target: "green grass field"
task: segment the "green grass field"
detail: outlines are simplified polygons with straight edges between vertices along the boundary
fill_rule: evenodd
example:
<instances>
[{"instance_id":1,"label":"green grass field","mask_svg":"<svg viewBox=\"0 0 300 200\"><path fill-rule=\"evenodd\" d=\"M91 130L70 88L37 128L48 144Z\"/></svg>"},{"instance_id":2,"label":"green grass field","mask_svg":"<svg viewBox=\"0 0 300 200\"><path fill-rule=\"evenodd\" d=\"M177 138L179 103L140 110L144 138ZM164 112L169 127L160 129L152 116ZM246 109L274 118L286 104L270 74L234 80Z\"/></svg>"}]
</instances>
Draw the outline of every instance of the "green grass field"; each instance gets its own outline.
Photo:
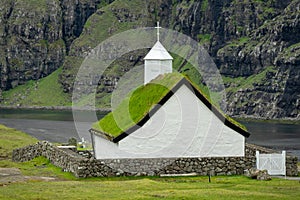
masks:
<instances>
[{"instance_id":1,"label":"green grass field","mask_svg":"<svg viewBox=\"0 0 300 200\"><path fill-rule=\"evenodd\" d=\"M0 124L0 160L3 159L8 159L11 157L13 149L32 144L38 141L37 139L31 137L24 133L20 131L14 130L16 129L9 128Z\"/></svg>"},{"instance_id":2,"label":"green grass field","mask_svg":"<svg viewBox=\"0 0 300 200\"><path fill-rule=\"evenodd\" d=\"M34 182L21 183L11 184L4 187L0 187L0 198L3 199L89 199L206 199L211 200L218 199L247 199L252 200L278 199L282 200L287 199L299 199L300 193L300 184L295 181L290 181L277 179L267 182L262 182L249 179L245 177L237 176L239 177L213 177L212 183L208 183L207 177L183 178L112 178L108 179L102 178L98 179L75 181Z\"/></svg>"},{"instance_id":3,"label":"green grass field","mask_svg":"<svg viewBox=\"0 0 300 200\"><path fill-rule=\"evenodd\" d=\"M211 200L218 199L250 199L262 200L270 199L274 200L278 199L282 200L287 199L299 199L300 195L300 185L299 181L292 181L281 179L274 179L270 181L261 181L253 180L243 176L216 176L211 178L211 183L208 182L208 177L204 176L196 177L170 177L166 178L156 177L126 177L94 178L80 179L76 178L71 174L65 172L49 163L47 159L40 157L28 162L22 163L15 163L10 160L11 151L16 148L37 142L37 140L19 131L0 125L0 168L19 168L24 176L40 176L55 177L55 180L49 182L33 179L11 183L2 183L0 175L0 199L10 200L11 199L65 199L162 199L206 199Z\"/></svg>"},{"instance_id":4,"label":"green grass field","mask_svg":"<svg viewBox=\"0 0 300 200\"><path fill-rule=\"evenodd\" d=\"M71 179L75 177L69 173L63 173L60 168L54 166L46 159L42 157L39 157L31 161L22 163L16 163L11 161L11 158L13 149L23 147L31 144L35 144L38 140L20 131L4 126L0 124L0 168L16 168L20 169L23 175L30 176L45 176L56 177L62 179ZM1 184L1 178L0 181Z\"/></svg>"}]
</instances>

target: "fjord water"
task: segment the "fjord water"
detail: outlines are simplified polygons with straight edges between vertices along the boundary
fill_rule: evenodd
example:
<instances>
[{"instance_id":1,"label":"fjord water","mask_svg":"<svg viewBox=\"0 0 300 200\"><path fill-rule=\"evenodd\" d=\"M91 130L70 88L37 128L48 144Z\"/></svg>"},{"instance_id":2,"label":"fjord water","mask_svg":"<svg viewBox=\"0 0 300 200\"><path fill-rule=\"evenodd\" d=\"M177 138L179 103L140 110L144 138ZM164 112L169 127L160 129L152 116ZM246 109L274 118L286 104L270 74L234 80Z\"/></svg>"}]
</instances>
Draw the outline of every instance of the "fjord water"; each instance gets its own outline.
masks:
<instances>
[{"instance_id":1,"label":"fjord water","mask_svg":"<svg viewBox=\"0 0 300 200\"><path fill-rule=\"evenodd\" d=\"M90 111L82 111L81 116L81 127L76 128L75 124L73 120L73 115L71 110L43 110L21 109L0 109L0 123L5 125L27 133L31 135L39 140L46 140L51 142L64 143L68 141L68 139L73 137L79 140L83 135L86 140L90 140L90 134L88 131L92 125L89 121ZM97 114L98 119L100 119L107 113L103 112ZM78 131L80 131L80 135L79 136ZM79 129L77 132L77 128Z\"/></svg>"},{"instance_id":2,"label":"fjord water","mask_svg":"<svg viewBox=\"0 0 300 200\"><path fill-rule=\"evenodd\" d=\"M253 122L241 121L247 128L251 135L250 137L246 139L246 142L255 144L267 147L278 150L285 150L289 153L291 153L298 156L300 160L300 124L288 124L284 123L264 122Z\"/></svg>"},{"instance_id":3,"label":"fjord water","mask_svg":"<svg viewBox=\"0 0 300 200\"><path fill-rule=\"evenodd\" d=\"M51 142L67 142L69 138L74 137L80 139L73 121L72 111L42 110L29 110L7 109L0 109L0 123L25 132L35 137L40 140L47 140ZM296 155L300 158L300 124L293 125L293 124L270 123L264 122L253 122L241 121L247 128L252 135L246 139L247 142L279 150L285 150ZM86 126L86 130L81 130L85 135L89 135L88 130L92 125L87 123ZM107 113L97 113L98 119L102 118ZM86 115L88 119L89 112L85 112Z\"/></svg>"}]
</instances>

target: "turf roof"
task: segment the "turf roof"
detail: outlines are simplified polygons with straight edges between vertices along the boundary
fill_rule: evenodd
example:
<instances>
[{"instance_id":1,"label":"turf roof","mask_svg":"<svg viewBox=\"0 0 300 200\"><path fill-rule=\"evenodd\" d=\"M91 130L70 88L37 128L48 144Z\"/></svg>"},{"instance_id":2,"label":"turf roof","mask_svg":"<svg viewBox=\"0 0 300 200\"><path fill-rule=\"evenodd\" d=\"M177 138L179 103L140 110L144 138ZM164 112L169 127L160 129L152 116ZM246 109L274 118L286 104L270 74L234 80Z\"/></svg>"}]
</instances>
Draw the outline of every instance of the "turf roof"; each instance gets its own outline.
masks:
<instances>
[{"instance_id":1,"label":"turf roof","mask_svg":"<svg viewBox=\"0 0 300 200\"><path fill-rule=\"evenodd\" d=\"M244 136L249 136L249 134L244 126L235 121L229 117L223 114L211 104L207 97L202 94L200 90L183 76L179 73L175 72L158 76L158 77L149 83L136 89L135 91L127 96L113 112L111 112L99 121L94 124L92 128L95 131L105 135L111 140L117 142L127 136L127 134L123 132L132 132L138 128L137 124L144 124L144 122L148 120L149 116L149 112L155 110L155 105L161 102L165 99L167 100L174 93L169 90L173 90L178 83L183 82L187 83L192 86L193 89L196 90L196 94L201 100L205 102L208 107L213 108L214 113L221 119L222 118L224 119L226 125L235 128L235 130L241 133L242 131Z\"/></svg>"},{"instance_id":2,"label":"turf roof","mask_svg":"<svg viewBox=\"0 0 300 200\"><path fill-rule=\"evenodd\" d=\"M114 111L108 114L98 122L93 125L93 129L109 135L115 137L119 135L137 123L148 113L150 109L160 101L183 77L180 73L170 73L169 74L161 75L154 80L152 82L138 88L132 93L127 96Z\"/></svg>"}]
</instances>

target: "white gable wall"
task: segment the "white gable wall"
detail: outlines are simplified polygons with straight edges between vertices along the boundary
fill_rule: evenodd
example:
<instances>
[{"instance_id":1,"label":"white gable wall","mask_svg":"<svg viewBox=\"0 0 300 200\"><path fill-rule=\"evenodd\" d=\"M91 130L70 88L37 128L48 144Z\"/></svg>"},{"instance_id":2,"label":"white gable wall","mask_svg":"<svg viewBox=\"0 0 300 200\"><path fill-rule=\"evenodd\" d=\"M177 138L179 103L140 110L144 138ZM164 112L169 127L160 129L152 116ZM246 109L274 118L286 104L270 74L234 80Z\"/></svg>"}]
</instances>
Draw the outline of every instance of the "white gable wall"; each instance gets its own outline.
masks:
<instances>
[{"instance_id":1,"label":"white gable wall","mask_svg":"<svg viewBox=\"0 0 300 200\"><path fill-rule=\"evenodd\" d=\"M178 90L151 118L145 125L122 140L116 145L98 136L94 137L96 158L100 159L109 158L160 158L183 157L217 157L240 156L244 156L244 152L245 140L243 136L223 124L184 84Z\"/></svg>"}]
</instances>

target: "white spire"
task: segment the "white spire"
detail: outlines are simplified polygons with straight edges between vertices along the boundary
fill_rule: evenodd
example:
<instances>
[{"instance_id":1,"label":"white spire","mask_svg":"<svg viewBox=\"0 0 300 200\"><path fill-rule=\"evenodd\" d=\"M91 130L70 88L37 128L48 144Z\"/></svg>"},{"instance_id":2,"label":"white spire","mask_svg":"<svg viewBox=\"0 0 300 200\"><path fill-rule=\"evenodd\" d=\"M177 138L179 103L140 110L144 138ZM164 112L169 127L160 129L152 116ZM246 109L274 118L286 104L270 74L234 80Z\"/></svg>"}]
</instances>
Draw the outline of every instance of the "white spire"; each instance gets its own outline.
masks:
<instances>
[{"instance_id":1,"label":"white spire","mask_svg":"<svg viewBox=\"0 0 300 200\"><path fill-rule=\"evenodd\" d=\"M159 21L157 21L157 27L155 27L157 30L157 41L159 41L159 29L163 27L160 27L159 25Z\"/></svg>"},{"instance_id":2,"label":"white spire","mask_svg":"<svg viewBox=\"0 0 300 200\"><path fill-rule=\"evenodd\" d=\"M161 27L159 26L159 22L157 22L157 27L155 27L157 30L157 42L155 44L145 57L144 59L147 60L173 60L173 58L172 57L159 41L160 37L159 39L160 34L159 29L163 27Z\"/></svg>"},{"instance_id":3,"label":"white spire","mask_svg":"<svg viewBox=\"0 0 300 200\"><path fill-rule=\"evenodd\" d=\"M155 44L144 58L145 62L144 79L144 85L148 83L152 80L154 79L161 74L170 73L172 72L172 62L173 58L172 57L159 41L160 31L159 33L161 27L159 26L159 22L157 22L157 26L155 27L157 30L157 41Z\"/></svg>"},{"instance_id":4,"label":"white spire","mask_svg":"<svg viewBox=\"0 0 300 200\"><path fill-rule=\"evenodd\" d=\"M158 40L155 44L145 57L144 60L170 60L174 59L172 57L159 41Z\"/></svg>"}]
</instances>

